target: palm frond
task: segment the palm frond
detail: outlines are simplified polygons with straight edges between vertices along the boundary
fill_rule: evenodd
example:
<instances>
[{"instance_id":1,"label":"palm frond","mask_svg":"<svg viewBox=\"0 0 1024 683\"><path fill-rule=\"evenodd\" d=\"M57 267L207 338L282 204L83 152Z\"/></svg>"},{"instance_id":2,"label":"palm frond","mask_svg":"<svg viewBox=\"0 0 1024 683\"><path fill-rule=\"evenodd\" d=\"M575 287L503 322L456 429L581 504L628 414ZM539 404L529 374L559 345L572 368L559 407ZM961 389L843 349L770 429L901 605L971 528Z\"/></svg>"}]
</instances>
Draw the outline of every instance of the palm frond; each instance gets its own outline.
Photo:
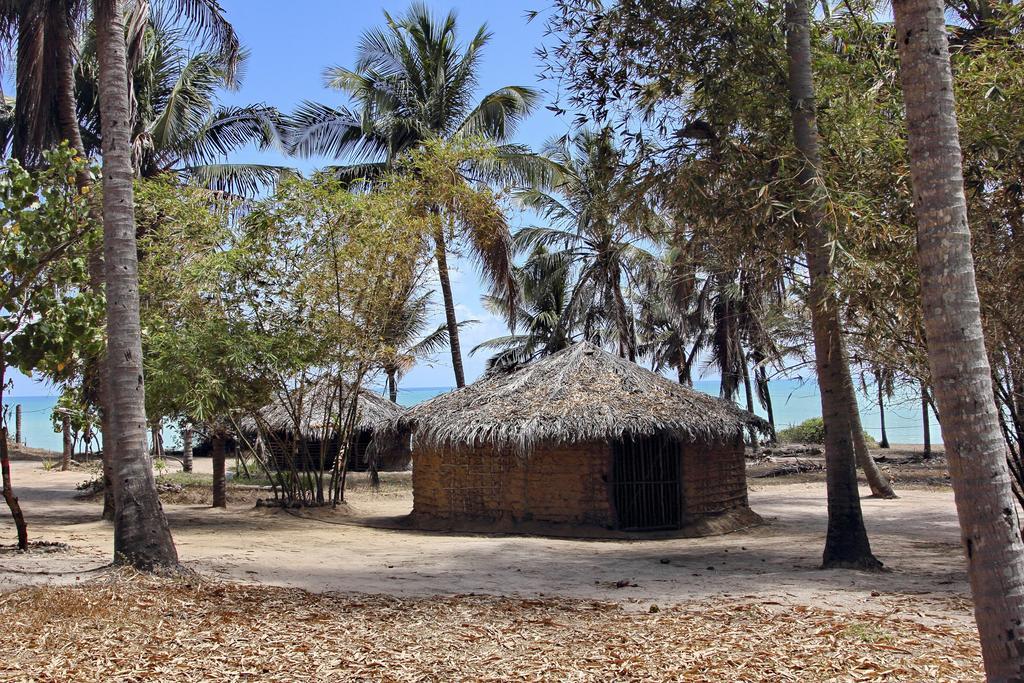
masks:
<instances>
[{"instance_id":1,"label":"palm frond","mask_svg":"<svg viewBox=\"0 0 1024 683\"><path fill-rule=\"evenodd\" d=\"M244 52L239 39L218 0L160 0L167 8L173 10L176 16L210 49L216 50L225 68L225 83L230 86L236 86L239 68L244 60ZM150 0L136 0L141 3Z\"/></svg>"},{"instance_id":2,"label":"palm frond","mask_svg":"<svg viewBox=\"0 0 1024 683\"><path fill-rule=\"evenodd\" d=\"M177 172L187 181L215 191L237 196L256 197L266 190L276 185L284 177L296 172L292 169L280 166L253 164L207 164L183 167Z\"/></svg>"},{"instance_id":3,"label":"palm frond","mask_svg":"<svg viewBox=\"0 0 1024 683\"><path fill-rule=\"evenodd\" d=\"M379 138L366 136L359 113L343 107L336 108L310 101L306 101L283 121L284 141L290 153L299 157L324 156L339 158L348 155L363 159L384 156L387 150Z\"/></svg>"}]
</instances>

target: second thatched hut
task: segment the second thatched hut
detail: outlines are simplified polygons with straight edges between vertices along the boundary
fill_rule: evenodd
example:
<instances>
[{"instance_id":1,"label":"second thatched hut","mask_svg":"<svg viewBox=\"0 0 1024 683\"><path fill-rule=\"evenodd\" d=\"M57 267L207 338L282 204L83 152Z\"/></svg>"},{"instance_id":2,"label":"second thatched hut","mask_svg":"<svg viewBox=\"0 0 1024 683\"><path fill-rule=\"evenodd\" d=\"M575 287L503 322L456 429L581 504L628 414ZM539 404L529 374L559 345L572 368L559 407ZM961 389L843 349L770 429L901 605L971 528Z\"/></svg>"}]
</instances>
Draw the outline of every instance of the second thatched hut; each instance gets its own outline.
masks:
<instances>
[{"instance_id":1,"label":"second thatched hut","mask_svg":"<svg viewBox=\"0 0 1024 683\"><path fill-rule=\"evenodd\" d=\"M280 470L332 470L338 451L336 430L329 426L338 423L337 393L328 384L314 384L302 391L293 391L262 408L257 415L243 421L243 430L261 436L273 464ZM367 389L361 388L358 395L351 448L346 464L346 469L359 471L368 469L371 458L375 459L378 471L400 471L408 468L411 458L408 433L385 428L404 413L402 407Z\"/></svg>"},{"instance_id":2,"label":"second thatched hut","mask_svg":"<svg viewBox=\"0 0 1024 683\"><path fill-rule=\"evenodd\" d=\"M743 430L755 417L727 403L685 387L587 343L581 343L512 372L489 375L474 384L417 405L395 421L395 428L413 433L414 522L425 527L473 530L513 530L566 533L669 531L682 535L716 534L756 523L760 520L747 506Z\"/></svg>"}]
</instances>

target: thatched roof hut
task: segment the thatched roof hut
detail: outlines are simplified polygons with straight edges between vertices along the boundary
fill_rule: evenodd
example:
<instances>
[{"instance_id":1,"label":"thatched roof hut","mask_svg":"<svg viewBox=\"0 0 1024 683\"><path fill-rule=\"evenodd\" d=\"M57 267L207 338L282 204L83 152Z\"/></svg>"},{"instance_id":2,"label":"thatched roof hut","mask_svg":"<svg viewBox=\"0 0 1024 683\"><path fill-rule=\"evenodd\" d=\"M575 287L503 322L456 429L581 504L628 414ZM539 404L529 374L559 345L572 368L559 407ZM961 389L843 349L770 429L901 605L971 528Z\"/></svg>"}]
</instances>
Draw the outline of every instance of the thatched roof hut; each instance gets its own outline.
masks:
<instances>
[{"instance_id":1,"label":"thatched roof hut","mask_svg":"<svg viewBox=\"0 0 1024 683\"><path fill-rule=\"evenodd\" d=\"M337 453L336 444L331 444L335 433L327 427L338 421L337 393L328 384L320 383L277 399L261 409L256 416L244 419L241 425L244 431L268 433L267 445L278 461L278 466L285 466L285 445L296 437L294 415L300 415L298 438L304 443L304 451L318 458L322 441L327 438L325 467L333 467L333 460ZM357 399L355 425L353 431L353 448L346 466L354 471L368 468L370 456L375 455L380 470L403 470L408 467L411 457L408 445L408 433L389 428L404 412L403 408L369 389L361 388ZM310 468L311 463L302 463L301 467Z\"/></svg>"},{"instance_id":2,"label":"thatched roof hut","mask_svg":"<svg viewBox=\"0 0 1024 683\"><path fill-rule=\"evenodd\" d=\"M549 524L616 529L682 529L699 534L746 525L757 518L747 507L743 435L746 425L760 420L731 404L683 386L587 343L581 343L512 372L490 374L476 383L415 406L395 421L394 427L413 432L415 517L433 526L476 526L483 520L500 529ZM728 522L712 524L712 517L728 515Z\"/></svg>"}]
</instances>

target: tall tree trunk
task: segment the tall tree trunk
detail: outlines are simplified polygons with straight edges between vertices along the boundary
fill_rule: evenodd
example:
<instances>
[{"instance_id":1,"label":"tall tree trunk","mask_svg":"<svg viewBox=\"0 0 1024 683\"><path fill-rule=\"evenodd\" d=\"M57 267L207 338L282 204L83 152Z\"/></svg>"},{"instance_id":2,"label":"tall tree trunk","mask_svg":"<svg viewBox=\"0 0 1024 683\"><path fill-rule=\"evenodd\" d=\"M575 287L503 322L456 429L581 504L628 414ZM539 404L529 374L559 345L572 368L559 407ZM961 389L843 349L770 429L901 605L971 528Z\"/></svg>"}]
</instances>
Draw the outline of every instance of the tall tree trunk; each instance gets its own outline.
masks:
<instances>
[{"instance_id":1,"label":"tall tree trunk","mask_svg":"<svg viewBox=\"0 0 1024 683\"><path fill-rule=\"evenodd\" d=\"M832 279L829 244L818 187L820 159L815 107L815 95L811 67L809 0L789 0L786 4L786 38L789 61L789 83L795 144L804 161L798 177L808 199L805 208L798 213L798 219L805 232L810 286L809 295L817 372L825 431L826 468L828 501L828 528L823 558L823 567L878 568L881 564L872 554L863 520L857 483L852 435L850 393L845 386L849 374L843 372L845 361L837 302L830 289Z\"/></svg>"},{"instance_id":2,"label":"tall tree trunk","mask_svg":"<svg viewBox=\"0 0 1024 683\"><path fill-rule=\"evenodd\" d=\"M212 435L212 439L213 491L213 507L226 508L227 504L226 497L226 465L225 438L223 433L219 430L215 430Z\"/></svg>"},{"instance_id":3,"label":"tall tree trunk","mask_svg":"<svg viewBox=\"0 0 1024 683\"><path fill-rule=\"evenodd\" d=\"M465 387L465 382L459 337L458 322L456 317L447 262L446 248L443 227L439 227L435 235L435 255L444 304L453 368L457 388Z\"/></svg>"},{"instance_id":4,"label":"tall tree trunk","mask_svg":"<svg viewBox=\"0 0 1024 683\"><path fill-rule=\"evenodd\" d=\"M921 402L923 438L923 450L922 455L924 459L930 459L932 455L929 404L927 385L922 380L921 385Z\"/></svg>"},{"instance_id":5,"label":"tall tree trunk","mask_svg":"<svg viewBox=\"0 0 1024 683\"><path fill-rule=\"evenodd\" d=\"M878 402L880 414L881 432L881 439L878 446L883 449L887 449L891 447L887 435L885 418L884 395L882 381L880 375L876 373L876 379L878 387Z\"/></svg>"},{"instance_id":6,"label":"tall tree trunk","mask_svg":"<svg viewBox=\"0 0 1024 683\"><path fill-rule=\"evenodd\" d=\"M8 431L5 417L0 416L0 479L2 479L2 494L11 512L17 533L19 550L28 551L27 526L17 497L13 492L8 444ZM6 361L0 350L0 405L2 405L3 388L6 384Z\"/></svg>"},{"instance_id":7,"label":"tall tree trunk","mask_svg":"<svg viewBox=\"0 0 1024 683\"><path fill-rule=\"evenodd\" d=\"M184 472L193 472L193 431L191 426L185 426L182 430L183 453L182 462L182 468Z\"/></svg>"},{"instance_id":8,"label":"tall tree trunk","mask_svg":"<svg viewBox=\"0 0 1024 683\"><path fill-rule=\"evenodd\" d=\"M146 452L146 422L138 289L136 230L135 225L125 38L123 19L118 0L95 0L95 19L99 72L100 109L102 124L104 245L108 343L107 366L111 416L106 442L114 442L116 450L113 471L115 501L114 561L144 570L178 564L177 554L157 492L151 462Z\"/></svg>"},{"instance_id":9,"label":"tall tree trunk","mask_svg":"<svg viewBox=\"0 0 1024 683\"><path fill-rule=\"evenodd\" d=\"M62 442L63 448L61 466L61 471L68 471L70 468L70 463L73 453L73 441L72 437L70 416L67 414L62 415Z\"/></svg>"},{"instance_id":10,"label":"tall tree trunk","mask_svg":"<svg viewBox=\"0 0 1024 683\"><path fill-rule=\"evenodd\" d=\"M1007 449L999 425L983 331L971 249L943 1L939 0L897 0L893 2L908 130L908 145L918 226L917 245L927 346L934 395L942 420L942 430L966 555L986 673L989 681L1024 681L1024 543L1006 459Z\"/></svg>"},{"instance_id":11,"label":"tall tree trunk","mask_svg":"<svg viewBox=\"0 0 1024 683\"><path fill-rule=\"evenodd\" d=\"M60 24L60 39L57 46L60 68L56 94L59 122L62 135L75 150L84 157L85 151L77 116L76 93L74 66L74 37L69 17ZM113 464L114 440L107 437L110 432L109 417L110 411L106 389L107 381L104 363L105 349L98 357L86 359L85 375L87 384L90 388L90 399L99 407L100 431L103 440L102 457L104 485L104 503L102 518L110 521L114 520ZM89 288L95 293L104 294L104 269L102 245L98 243L89 253ZM84 168L76 177L76 185L81 193L90 193L94 182L91 173ZM102 223L102 213L96 201L91 201L90 206L90 216L98 224Z\"/></svg>"}]
</instances>

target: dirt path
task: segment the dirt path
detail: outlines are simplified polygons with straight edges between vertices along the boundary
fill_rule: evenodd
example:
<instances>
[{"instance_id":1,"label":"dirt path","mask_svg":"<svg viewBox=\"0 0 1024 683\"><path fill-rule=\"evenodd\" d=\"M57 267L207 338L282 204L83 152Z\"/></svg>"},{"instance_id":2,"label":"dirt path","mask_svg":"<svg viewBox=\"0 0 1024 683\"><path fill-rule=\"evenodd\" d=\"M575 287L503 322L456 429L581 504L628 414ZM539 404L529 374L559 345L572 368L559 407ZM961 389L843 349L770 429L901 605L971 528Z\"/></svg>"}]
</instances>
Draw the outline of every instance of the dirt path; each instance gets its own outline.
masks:
<instances>
[{"instance_id":1,"label":"dirt path","mask_svg":"<svg viewBox=\"0 0 1024 683\"><path fill-rule=\"evenodd\" d=\"M352 524L350 516L321 514L317 519L302 519L284 511L236 507L221 511L199 506L167 505L166 510L182 560L200 573L231 580L326 591L388 594L401 597L465 594L487 594L531 597L550 596L609 600L642 608L653 602L664 605L715 596L732 597L753 596L774 601L846 610L870 609L879 597L903 599L926 622L930 611L970 619L963 596L968 592L952 495L948 490L904 490L899 501L864 500L865 514L874 549L891 571L870 573L818 569L826 522L824 486L817 483L777 484L751 487L751 507L770 522L763 527L719 537L646 541L587 541L515 536L472 536L378 529ZM31 539L69 544L68 552L18 554L0 551L0 590L41 583L74 583L110 560L111 527L98 519L99 505L74 499L75 485L87 477L83 472L46 472L37 461L14 462L14 482L28 520ZM411 508L411 496L352 496L352 516L362 518L406 514ZM0 539L9 544L15 532L7 514L0 516Z\"/></svg>"}]
</instances>

